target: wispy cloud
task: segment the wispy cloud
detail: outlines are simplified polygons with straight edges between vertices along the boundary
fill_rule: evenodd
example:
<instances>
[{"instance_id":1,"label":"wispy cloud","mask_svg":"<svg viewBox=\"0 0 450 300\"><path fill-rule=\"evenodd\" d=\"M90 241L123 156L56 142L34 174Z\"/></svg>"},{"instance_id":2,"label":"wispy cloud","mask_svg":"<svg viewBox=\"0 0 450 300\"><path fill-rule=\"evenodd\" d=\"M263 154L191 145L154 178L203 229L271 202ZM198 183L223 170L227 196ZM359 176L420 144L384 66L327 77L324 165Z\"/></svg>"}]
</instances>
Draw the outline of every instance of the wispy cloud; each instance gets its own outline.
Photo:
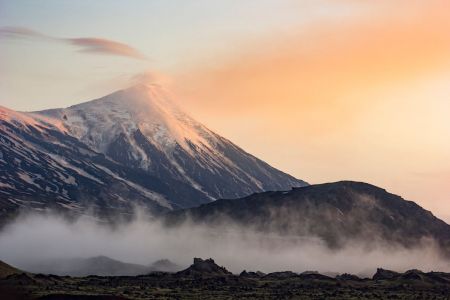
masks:
<instances>
[{"instance_id":1,"label":"wispy cloud","mask_svg":"<svg viewBox=\"0 0 450 300\"><path fill-rule=\"evenodd\" d=\"M73 38L69 39L64 39L74 45L80 47L82 52L88 52L108 54L114 55L125 56L140 59L145 59L145 56L137 50L126 44L115 41L99 38Z\"/></svg>"},{"instance_id":2,"label":"wispy cloud","mask_svg":"<svg viewBox=\"0 0 450 300\"><path fill-rule=\"evenodd\" d=\"M7 26L7 27L0 27L0 38L20 38L24 39L31 38L43 39L65 43L78 47L79 51L83 52L92 53L112 55L123 56L138 59L146 59L146 57L136 49L124 43L102 38L89 37L67 38L62 38L46 35L28 28Z\"/></svg>"},{"instance_id":3,"label":"wispy cloud","mask_svg":"<svg viewBox=\"0 0 450 300\"><path fill-rule=\"evenodd\" d=\"M0 37L22 38L29 38L36 37L41 38L48 37L38 32L28 28L22 27L18 27L6 26L0 28Z\"/></svg>"}]
</instances>

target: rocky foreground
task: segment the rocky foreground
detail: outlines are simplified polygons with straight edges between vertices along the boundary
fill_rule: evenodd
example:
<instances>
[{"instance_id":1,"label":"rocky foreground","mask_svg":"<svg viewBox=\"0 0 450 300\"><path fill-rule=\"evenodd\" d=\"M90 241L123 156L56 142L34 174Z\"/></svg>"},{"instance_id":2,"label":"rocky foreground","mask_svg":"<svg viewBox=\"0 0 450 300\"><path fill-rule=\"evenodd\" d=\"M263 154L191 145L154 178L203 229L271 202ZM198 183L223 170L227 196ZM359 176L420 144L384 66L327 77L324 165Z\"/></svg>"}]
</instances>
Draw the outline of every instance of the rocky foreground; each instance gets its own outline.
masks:
<instances>
[{"instance_id":1,"label":"rocky foreground","mask_svg":"<svg viewBox=\"0 0 450 300\"><path fill-rule=\"evenodd\" d=\"M290 271L265 274L261 272L250 272L244 271L238 275L233 274L210 259L204 260L195 257L193 264L185 270L176 273L154 272L147 275L133 276L96 276L76 277L34 274L20 271L0 261L0 294L2 300L13 299L450 299L450 273L436 272L425 273L418 270L412 270L402 273L379 269L372 278L362 278L349 274L339 275L333 278L314 272L295 273Z\"/></svg>"}]
</instances>

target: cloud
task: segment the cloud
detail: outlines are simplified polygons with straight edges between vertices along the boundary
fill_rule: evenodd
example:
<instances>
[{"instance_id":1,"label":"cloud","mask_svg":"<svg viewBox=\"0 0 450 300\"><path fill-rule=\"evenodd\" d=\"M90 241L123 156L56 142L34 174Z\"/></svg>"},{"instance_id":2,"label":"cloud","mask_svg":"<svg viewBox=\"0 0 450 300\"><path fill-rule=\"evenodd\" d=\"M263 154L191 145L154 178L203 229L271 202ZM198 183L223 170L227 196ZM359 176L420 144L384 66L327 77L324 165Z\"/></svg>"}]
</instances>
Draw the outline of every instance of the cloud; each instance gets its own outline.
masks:
<instances>
[{"instance_id":1,"label":"cloud","mask_svg":"<svg viewBox=\"0 0 450 300\"><path fill-rule=\"evenodd\" d=\"M426 271L449 271L450 263L439 256L433 241L428 240L414 248L407 249L397 245L373 244L369 247L363 243L350 243L341 249L335 250L330 249L320 240L314 237L302 237L282 236L256 231L251 228L243 228L236 224L226 222L219 226L210 226L188 222L169 228L147 216L141 215L129 223L118 224L113 228L97 223L86 216L70 222L58 215L44 215L32 214L20 218L0 231L0 259L19 268L41 272L35 267L50 262L104 255L118 260L146 265L161 258L167 258L181 266L188 266L194 257L211 257L236 274L244 270L259 270L267 272L291 270L297 272L316 270L320 272L348 272L370 277L378 267L401 271L416 268Z\"/></svg>"},{"instance_id":2,"label":"cloud","mask_svg":"<svg viewBox=\"0 0 450 300\"><path fill-rule=\"evenodd\" d=\"M41 37L46 37L46 36L36 31L23 27L16 27L6 26L0 28L0 37L24 38Z\"/></svg>"},{"instance_id":3,"label":"cloud","mask_svg":"<svg viewBox=\"0 0 450 300\"><path fill-rule=\"evenodd\" d=\"M89 52L107 54L115 55L124 56L130 57L138 59L145 59L145 56L135 49L130 46L123 43L118 42L110 40L99 38L73 38L69 39L64 39L74 45L81 47L81 52Z\"/></svg>"},{"instance_id":4,"label":"cloud","mask_svg":"<svg viewBox=\"0 0 450 300\"><path fill-rule=\"evenodd\" d=\"M7 26L7 27L0 27L0 38L34 38L50 40L56 42L60 42L72 45L78 47L80 52L103 54L121 56L137 59L146 59L146 57L136 49L124 43L107 39L91 37L69 38L59 38L46 35L28 28Z\"/></svg>"}]
</instances>

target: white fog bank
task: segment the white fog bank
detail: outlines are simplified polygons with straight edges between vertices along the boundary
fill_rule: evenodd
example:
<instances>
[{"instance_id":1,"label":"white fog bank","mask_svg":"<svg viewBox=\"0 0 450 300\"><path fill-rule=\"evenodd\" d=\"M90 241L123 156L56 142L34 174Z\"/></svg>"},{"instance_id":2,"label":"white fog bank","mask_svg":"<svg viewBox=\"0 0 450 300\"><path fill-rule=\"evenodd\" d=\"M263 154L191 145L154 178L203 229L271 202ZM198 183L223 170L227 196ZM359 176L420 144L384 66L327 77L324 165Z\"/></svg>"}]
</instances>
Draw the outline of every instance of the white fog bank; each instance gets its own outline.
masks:
<instances>
[{"instance_id":1,"label":"white fog bank","mask_svg":"<svg viewBox=\"0 0 450 300\"><path fill-rule=\"evenodd\" d=\"M195 225L187 223L170 229L165 227L160 223L141 216L132 221L113 228L99 224L90 218L80 218L73 222L69 222L57 215L27 215L18 219L0 232L0 259L16 267L26 270L28 266L34 265L44 261L77 258L86 258L102 255L125 262L148 265L157 260L166 258L183 267L191 264L193 257L212 258L219 264L236 273L246 270L269 272L289 270L299 272L310 270L322 272L352 273L370 277L378 267L399 271L411 269L419 269L423 271L450 271L450 262L441 258L436 250L435 245L431 240L424 241L421 246L413 249L407 249L390 245L380 245L369 248L359 244L350 244L338 251L327 248L320 240L313 238L290 238L258 233L240 228L232 224L212 229L206 226Z\"/></svg>"}]
</instances>

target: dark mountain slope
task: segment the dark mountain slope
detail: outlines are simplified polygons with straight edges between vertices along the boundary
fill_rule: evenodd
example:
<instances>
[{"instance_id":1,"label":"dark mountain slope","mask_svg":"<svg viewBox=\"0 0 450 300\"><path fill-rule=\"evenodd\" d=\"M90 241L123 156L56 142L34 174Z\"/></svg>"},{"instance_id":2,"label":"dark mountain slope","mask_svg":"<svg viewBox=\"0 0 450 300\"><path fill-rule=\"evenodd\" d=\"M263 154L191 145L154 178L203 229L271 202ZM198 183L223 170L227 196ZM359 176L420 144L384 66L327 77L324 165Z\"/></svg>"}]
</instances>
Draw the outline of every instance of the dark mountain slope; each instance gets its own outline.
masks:
<instances>
[{"instance_id":1,"label":"dark mountain slope","mask_svg":"<svg viewBox=\"0 0 450 300\"><path fill-rule=\"evenodd\" d=\"M339 247L350 241L363 241L367 245L378 242L403 245L407 247L417 245L429 238L436 240L448 256L450 247L450 226L413 202L405 200L380 188L366 183L345 181L333 183L322 184L293 189L286 192L268 192L255 194L241 199L225 200L219 200L190 209L169 213L166 217L166 223L175 224L188 220L213 226L233 223L262 232L270 232L283 235L320 237L331 247Z\"/></svg>"},{"instance_id":2,"label":"dark mountain slope","mask_svg":"<svg viewBox=\"0 0 450 300\"><path fill-rule=\"evenodd\" d=\"M23 273L23 272L9 265L2 261L0 261L0 278L5 278L10 275L15 274Z\"/></svg>"}]
</instances>

